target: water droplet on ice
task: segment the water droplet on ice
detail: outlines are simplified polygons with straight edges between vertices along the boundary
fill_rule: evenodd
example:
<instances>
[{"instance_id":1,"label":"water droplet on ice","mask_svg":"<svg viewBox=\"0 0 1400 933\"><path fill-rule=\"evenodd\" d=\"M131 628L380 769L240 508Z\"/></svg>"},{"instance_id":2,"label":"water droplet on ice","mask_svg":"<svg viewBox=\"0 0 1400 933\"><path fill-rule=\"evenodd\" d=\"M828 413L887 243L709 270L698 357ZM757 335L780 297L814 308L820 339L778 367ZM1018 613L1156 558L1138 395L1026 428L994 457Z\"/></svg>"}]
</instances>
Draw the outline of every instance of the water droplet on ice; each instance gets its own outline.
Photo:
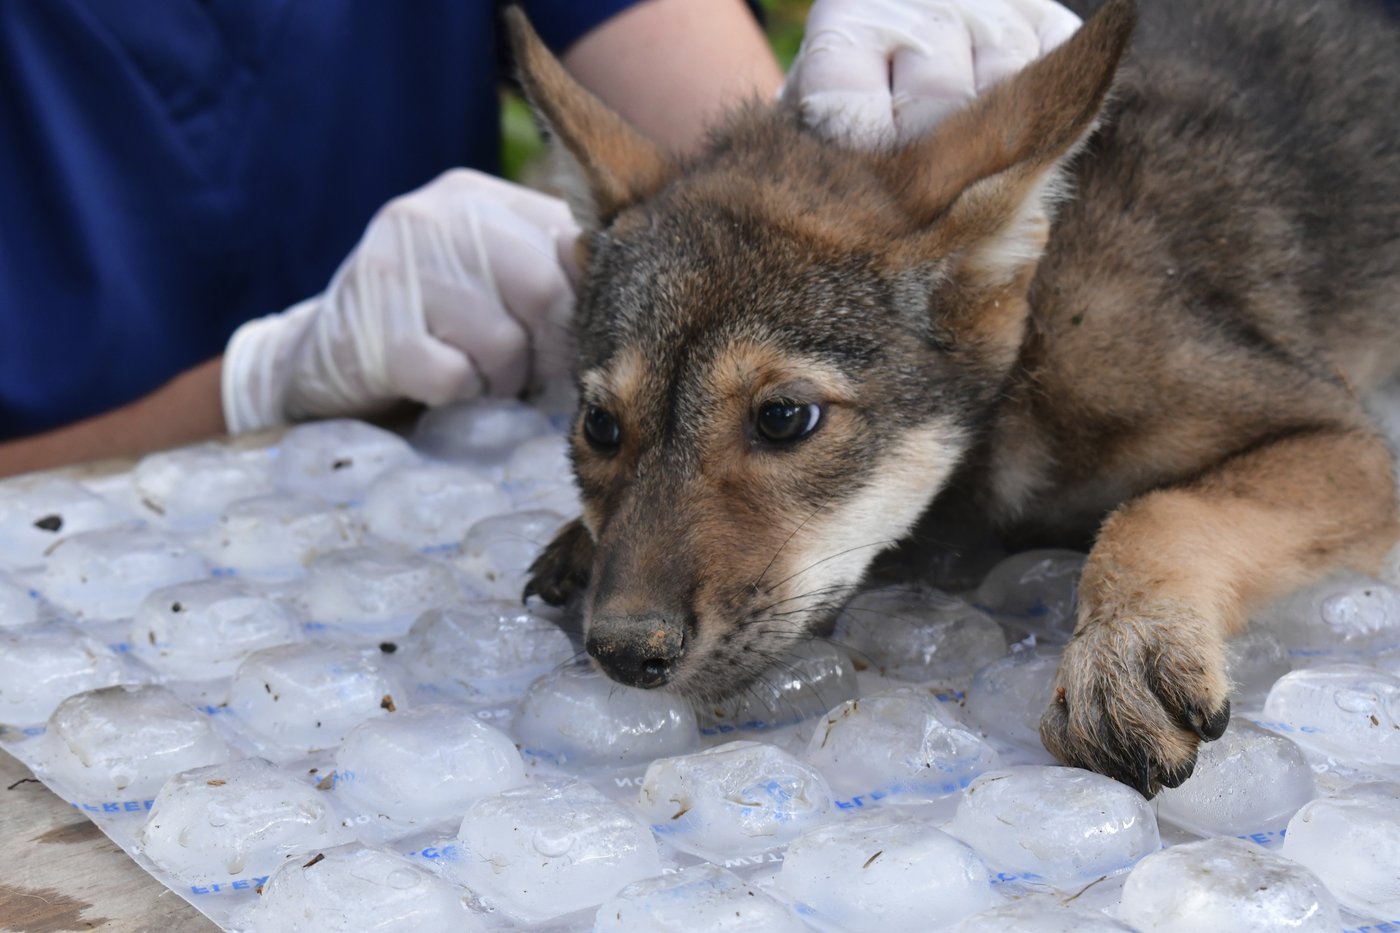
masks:
<instances>
[{"instance_id":1,"label":"water droplet on ice","mask_svg":"<svg viewBox=\"0 0 1400 933\"><path fill-rule=\"evenodd\" d=\"M1375 694L1362 691L1341 689L1337 691L1334 697L1334 701L1338 708L1348 712L1361 713L1369 712L1375 709L1379 703L1379 699Z\"/></svg>"}]
</instances>

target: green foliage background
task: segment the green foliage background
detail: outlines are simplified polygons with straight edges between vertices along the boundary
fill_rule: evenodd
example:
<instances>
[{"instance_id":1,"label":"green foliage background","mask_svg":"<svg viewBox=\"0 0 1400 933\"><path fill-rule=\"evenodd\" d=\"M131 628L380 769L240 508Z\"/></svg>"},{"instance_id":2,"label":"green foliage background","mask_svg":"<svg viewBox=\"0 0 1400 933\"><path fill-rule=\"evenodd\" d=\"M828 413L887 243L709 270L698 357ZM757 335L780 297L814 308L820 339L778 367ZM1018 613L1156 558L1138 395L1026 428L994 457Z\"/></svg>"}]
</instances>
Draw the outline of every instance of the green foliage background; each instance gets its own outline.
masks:
<instances>
[{"instance_id":1,"label":"green foliage background","mask_svg":"<svg viewBox=\"0 0 1400 933\"><path fill-rule=\"evenodd\" d=\"M502 95L502 172L505 177L514 180L521 180L531 165L543 155L543 143L527 107L519 95L511 91L504 91ZM812 0L759 0L767 21L767 33L775 54L785 71L795 56L803 34L803 24Z\"/></svg>"}]
</instances>

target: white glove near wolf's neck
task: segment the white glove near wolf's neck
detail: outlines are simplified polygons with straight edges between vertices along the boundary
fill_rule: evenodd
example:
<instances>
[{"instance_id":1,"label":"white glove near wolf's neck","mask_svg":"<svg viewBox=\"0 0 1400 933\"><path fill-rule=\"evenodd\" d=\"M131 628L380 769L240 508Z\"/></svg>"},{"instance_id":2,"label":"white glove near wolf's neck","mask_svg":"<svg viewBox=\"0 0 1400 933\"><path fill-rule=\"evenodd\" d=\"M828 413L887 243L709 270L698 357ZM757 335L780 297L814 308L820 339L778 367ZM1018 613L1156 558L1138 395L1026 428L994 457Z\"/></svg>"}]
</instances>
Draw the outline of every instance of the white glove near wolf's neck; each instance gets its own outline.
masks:
<instances>
[{"instance_id":1,"label":"white glove near wolf's neck","mask_svg":"<svg viewBox=\"0 0 1400 933\"><path fill-rule=\"evenodd\" d=\"M983 90L1014 73L1067 39L1080 25L1079 17L1052 0L816 0L807 19L805 39L785 82L784 99L798 103L806 121L833 138L863 147L914 139Z\"/></svg>"},{"instance_id":2,"label":"white glove near wolf's neck","mask_svg":"<svg viewBox=\"0 0 1400 933\"><path fill-rule=\"evenodd\" d=\"M516 395L540 372L566 372L569 358L568 322L574 295L566 270L578 231L564 202L474 171L455 170L381 208L324 293L283 312L247 322L233 335L225 352L222 381L223 408L229 433L244 432L303 418L366 414L404 397L432 405L481 394Z\"/></svg>"}]
</instances>

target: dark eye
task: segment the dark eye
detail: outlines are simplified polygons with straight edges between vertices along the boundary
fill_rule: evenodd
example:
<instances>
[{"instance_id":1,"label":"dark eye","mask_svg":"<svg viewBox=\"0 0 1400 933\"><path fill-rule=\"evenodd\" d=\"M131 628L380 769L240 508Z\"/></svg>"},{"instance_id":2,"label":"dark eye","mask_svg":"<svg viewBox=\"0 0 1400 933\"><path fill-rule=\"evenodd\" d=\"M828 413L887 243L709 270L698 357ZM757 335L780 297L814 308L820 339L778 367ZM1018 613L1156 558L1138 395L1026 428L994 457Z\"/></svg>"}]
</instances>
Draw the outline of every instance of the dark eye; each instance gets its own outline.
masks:
<instances>
[{"instance_id":1,"label":"dark eye","mask_svg":"<svg viewBox=\"0 0 1400 933\"><path fill-rule=\"evenodd\" d=\"M759 410L756 421L757 432L766 440L777 443L791 443L806 437L817 427L821 416L821 408L815 404L780 400L766 403Z\"/></svg>"},{"instance_id":2,"label":"dark eye","mask_svg":"<svg viewBox=\"0 0 1400 933\"><path fill-rule=\"evenodd\" d=\"M604 409L596 406L590 406L584 414L583 425L584 434L591 445L600 451L609 453L615 451L620 444L620 427L613 415Z\"/></svg>"}]
</instances>

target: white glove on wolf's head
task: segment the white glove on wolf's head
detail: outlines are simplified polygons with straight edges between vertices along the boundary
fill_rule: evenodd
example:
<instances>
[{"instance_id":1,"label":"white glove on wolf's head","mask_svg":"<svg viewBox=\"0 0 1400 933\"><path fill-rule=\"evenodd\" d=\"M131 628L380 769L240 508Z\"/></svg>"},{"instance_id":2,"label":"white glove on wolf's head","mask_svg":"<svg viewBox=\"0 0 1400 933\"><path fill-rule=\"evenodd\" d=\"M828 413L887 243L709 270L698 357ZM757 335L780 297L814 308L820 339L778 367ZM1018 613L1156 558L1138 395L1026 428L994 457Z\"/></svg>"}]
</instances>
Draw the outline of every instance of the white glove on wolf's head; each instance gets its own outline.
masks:
<instances>
[{"instance_id":1,"label":"white glove on wolf's head","mask_svg":"<svg viewBox=\"0 0 1400 933\"><path fill-rule=\"evenodd\" d=\"M833 138L863 147L915 139L978 93L999 82L1063 42L1080 26L1079 17L1052 0L816 0L808 17L804 42L785 83L784 98L800 107L806 121Z\"/></svg>"}]
</instances>

